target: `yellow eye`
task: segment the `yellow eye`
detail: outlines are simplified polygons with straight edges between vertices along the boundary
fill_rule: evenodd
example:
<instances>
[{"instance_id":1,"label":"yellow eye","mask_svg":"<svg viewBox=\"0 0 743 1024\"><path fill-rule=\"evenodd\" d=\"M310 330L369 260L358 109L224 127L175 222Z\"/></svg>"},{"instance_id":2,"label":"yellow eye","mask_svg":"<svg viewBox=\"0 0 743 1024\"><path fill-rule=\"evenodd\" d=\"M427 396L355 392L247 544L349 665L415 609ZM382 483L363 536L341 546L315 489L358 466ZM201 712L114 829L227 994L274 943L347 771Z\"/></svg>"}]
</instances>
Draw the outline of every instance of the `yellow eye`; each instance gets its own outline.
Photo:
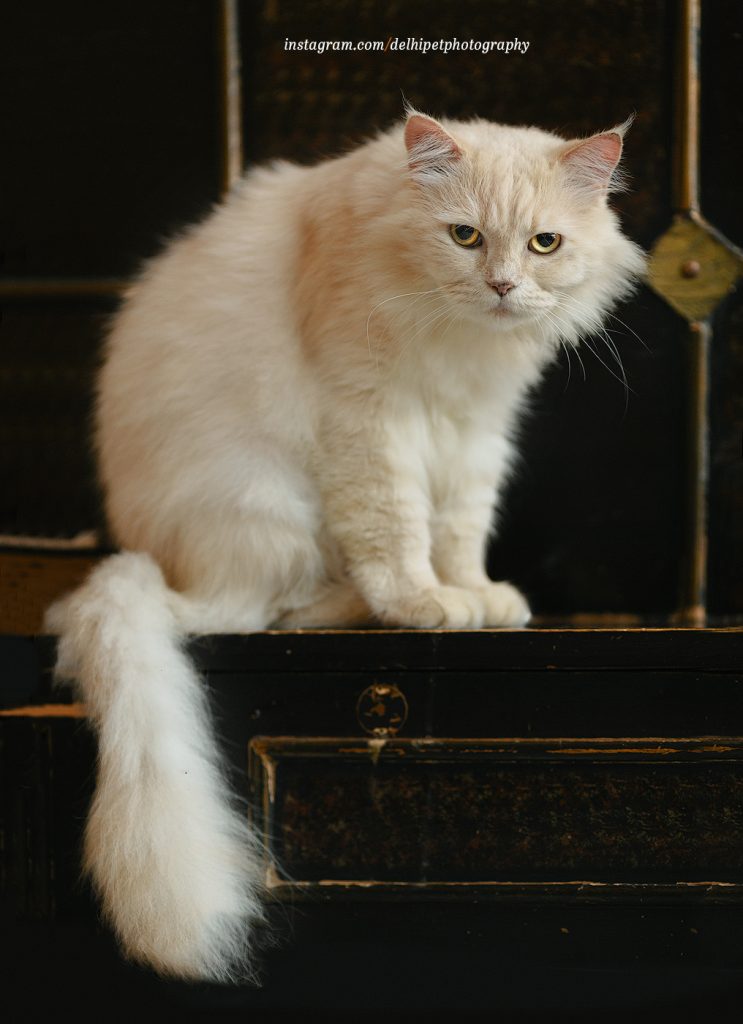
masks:
<instances>
[{"instance_id":1,"label":"yellow eye","mask_svg":"<svg viewBox=\"0 0 743 1024\"><path fill-rule=\"evenodd\" d=\"M457 244L464 247L473 248L482 244L482 236L478 229L467 225L452 224L449 228L450 235Z\"/></svg>"},{"instance_id":2,"label":"yellow eye","mask_svg":"<svg viewBox=\"0 0 743 1024\"><path fill-rule=\"evenodd\" d=\"M553 252L561 245L561 235L553 232L546 232L536 234L529 240L528 247L531 251L537 254L548 254Z\"/></svg>"}]
</instances>

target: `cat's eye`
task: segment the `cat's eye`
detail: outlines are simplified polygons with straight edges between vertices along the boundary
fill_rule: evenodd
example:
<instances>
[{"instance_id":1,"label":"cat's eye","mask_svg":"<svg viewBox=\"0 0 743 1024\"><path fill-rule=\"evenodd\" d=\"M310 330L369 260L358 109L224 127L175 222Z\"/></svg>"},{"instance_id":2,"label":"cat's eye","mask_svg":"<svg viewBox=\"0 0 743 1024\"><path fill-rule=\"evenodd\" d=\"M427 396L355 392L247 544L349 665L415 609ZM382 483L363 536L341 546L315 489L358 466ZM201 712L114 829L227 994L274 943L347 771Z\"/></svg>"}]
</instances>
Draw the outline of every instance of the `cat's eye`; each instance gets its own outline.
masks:
<instances>
[{"instance_id":1,"label":"cat's eye","mask_svg":"<svg viewBox=\"0 0 743 1024\"><path fill-rule=\"evenodd\" d=\"M536 234L529 240L528 247L531 251L537 254L548 254L553 252L560 246L562 239L560 234L552 232L544 232Z\"/></svg>"},{"instance_id":2,"label":"cat's eye","mask_svg":"<svg viewBox=\"0 0 743 1024\"><path fill-rule=\"evenodd\" d=\"M469 248L473 248L482 244L482 236L478 229L467 225L457 224L453 224L449 226L449 231L452 238L458 245Z\"/></svg>"}]
</instances>

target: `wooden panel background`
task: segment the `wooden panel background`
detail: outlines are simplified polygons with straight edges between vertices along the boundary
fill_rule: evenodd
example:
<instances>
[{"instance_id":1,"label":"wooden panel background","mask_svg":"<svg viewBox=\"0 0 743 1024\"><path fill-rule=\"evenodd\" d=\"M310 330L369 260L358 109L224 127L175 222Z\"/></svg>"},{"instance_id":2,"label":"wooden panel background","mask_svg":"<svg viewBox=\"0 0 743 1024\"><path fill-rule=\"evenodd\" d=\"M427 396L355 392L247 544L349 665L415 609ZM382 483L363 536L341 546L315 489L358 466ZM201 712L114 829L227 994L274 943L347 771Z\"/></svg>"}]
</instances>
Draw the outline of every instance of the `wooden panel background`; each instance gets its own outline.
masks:
<instances>
[{"instance_id":1,"label":"wooden panel background","mask_svg":"<svg viewBox=\"0 0 743 1024\"><path fill-rule=\"evenodd\" d=\"M675 55L681 8L675 0L597 5L591 2L460 3L337 2L284 0L236 4L65 4L63 8L42 0L31 9L16 7L8 26L14 52L6 66L16 97L6 135L12 159L6 166L6 209L0 218L5 244L3 372L0 382L0 472L5 482L0 510L0 534L66 538L102 526L87 438L92 379L105 319L122 279L179 224L205 211L233 172L242 140L248 165L278 156L306 161L332 154L400 116L402 95L432 112L536 123L570 134L586 133L638 114L626 148L633 190L616 199L628 231L648 247L671 218ZM523 452L489 560L492 573L511 577L526 590L537 612L555 617L615 615L667 621L685 604L684 568L692 556L688 506L692 375L684 322L658 297L644 289L614 323L632 394L586 349L587 380L562 362L549 374L523 427ZM729 551L739 560L739 462L733 450L740 416L735 397L735 315L722 312L716 324L713 411L717 415L711 510L711 608L720 620L743 613L743 598L722 566ZM724 96L735 86L737 38L725 13L703 11L705 131L714 138L703 179L714 216L736 206L729 173L742 136L737 114L726 121ZM499 38L529 39L528 54L301 53L284 50L284 39ZM40 187L42 137L57 153L58 192ZM225 32L225 13L236 10L240 32ZM721 226L737 238L735 212ZM722 46L729 59L709 58Z\"/></svg>"},{"instance_id":2,"label":"wooden panel background","mask_svg":"<svg viewBox=\"0 0 743 1024\"><path fill-rule=\"evenodd\" d=\"M690 453L707 421L695 422L694 387L700 369L685 321L645 288L614 326L633 392L628 396L600 362L588 359L588 381L561 363L549 376L524 427L524 455L491 557L491 568L522 583L542 617L541 629L497 633L281 633L195 640L190 649L209 684L218 728L244 797L250 743L280 748L283 736L365 749L352 766L330 759L315 777L301 759L277 780L283 808L275 836L297 869L341 865L366 836L354 866L401 851L388 889L359 886L289 895L270 911L283 942L263 955L265 987L227 990L160 982L122 962L79 880L79 845L92 783L94 744L72 693L51 688L52 642L48 639L4 638L0 747L4 910L15 921L2 952L6 999L32 1012L82 1004L192 1013L275 1011L348 1020L363 1005L384 1018L499 1013L513 1020L619 1020L650 1006L681 1019L728 1019L741 1007L740 764L725 759L743 731L740 630L548 629L544 621L668 623L689 603L689 566L705 554L689 508L700 482ZM128 275L181 223L200 215L236 177L242 149L249 164L280 156L306 161L335 153L400 115L401 93L430 112L533 122L574 135L604 128L637 111L626 154L634 190L616 199L629 232L648 247L668 225L679 196L673 190L679 33L693 0L647 2L423 0L176 0L99 3L39 1L7 10L2 31L5 115L0 221L3 255L0 403L0 632L37 632L45 604L78 580L103 550L100 510L87 438L93 376L105 322ZM711 319L709 607L715 623L739 620L743 610L740 297L731 296ZM743 124L739 103L743 23L735 0L702 2L702 209L734 242L742 243L738 172ZM356 712L361 692L381 682L402 687L409 706L404 737L438 737L450 755L474 737L577 737L581 749L603 748L606 757L499 764L457 761L447 773L432 764L390 781L391 753L369 744ZM530 39L527 57L470 54L301 54L284 51L283 38L385 39L393 36ZM373 754L384 793L376 812L403 796L414 820L442 825L436 885L420 900L393 885L403 861L421 878L421 846L394 814L395 843L383 848L390 823L358 811L373 789ZM500 897L484 886L453 897L445 882L462 837L474 843L478 818L492 825L507 806L507 831L489 829L479 864L525 879ZM582 895L555 876L590 865L607 883ZM529 890L522 844L531 843L554 887ZM655 736L656 753L626 765L626 754ZM538 849L541 839L563 839L568 822L582 840ZM627 842L633 814L642 831L639 844ZM432 793L441 815L422 809Z\"/></svg>"}]
</instances>

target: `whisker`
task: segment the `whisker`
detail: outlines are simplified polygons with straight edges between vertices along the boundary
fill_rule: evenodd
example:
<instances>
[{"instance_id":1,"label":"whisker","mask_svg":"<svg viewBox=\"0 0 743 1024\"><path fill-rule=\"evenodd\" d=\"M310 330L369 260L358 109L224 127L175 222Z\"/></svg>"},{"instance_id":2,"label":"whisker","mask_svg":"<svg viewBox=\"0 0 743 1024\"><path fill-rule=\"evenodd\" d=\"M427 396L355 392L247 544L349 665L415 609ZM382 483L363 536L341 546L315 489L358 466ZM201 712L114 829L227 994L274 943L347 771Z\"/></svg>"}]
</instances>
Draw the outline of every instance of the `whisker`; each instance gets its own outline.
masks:
<instances>
[{"instance_id":1,"label":"whisker","mask_svg":"<svg viewBox=\"0 0 743 1024\"><path fill-rule=\"evenodd\" d=\"M431 329L449 313L453 307L451 302L447 302L442 306L438 307L427 315L420 323L418 329L408 341L408 344L412 342L426 330Z\"/></svg>"},{"instance_id":2,"label":"whisker","mask_svg":"<svg viewBox=\"0 0 743 1024\"><path fill-rule=\"evenodd\" d=\"M562 393L566 392L569 386L572 374L572 366L570 358L570 354L568 349L563 340L560 337L559 342L562 348L566 355L568 368L568 377L564 388Z\"/></svg>"},{"instance_id":3,"label":"whisker","mask_svg":"<svg viewBox=\"0 0 743 1024\"><path fill-rule=\"evenodd\" d=\"M604 314L622 326L625 330L629 331L648 353L652 354L652 350L650 348L633 328L632 328L624 321L611 312Z\"/></svg>"},{"instance_id":4,"label":"whisker","mask_svg":"<svg viewBox=\"0 0 743 1024\"><path fill-rule=\"evenodd\" d=\"M604 327L599 323L592 326L592 333L606 344L607 348L618 367L621 375L621 379L611 371L613 376L621 382L625 389L625 405L627 408L627 395L629 391L635 392L629 387L626 374L620 354L617 347ZM571 310L562 303L557 307L568 312ZM607 364L600 360L605 367L610 370ZM587 344L586 338L583 342L590 348ZM592 350L597 357L600 358L596 352Z\"/></svg>"},{"instance_id":5,"label":"whisker","mask_svg":"<svg viewBox=\"0 0 743 1024\"><path fill-rule=\"evenodd\" d=\"M434 302L441 297L438 293L441 289L436 289L434 293L422 293L391 316L390 325L393 329L397 329L403 322L406 318L409 319L415 306L423 300L428 303ZM416 312L415 316L419 315Z\"/></svg>"},{"instance_id":6,"label":"whisker","mask_svg":"<svg viewBox=\"0 0 743 1024\"><path fill-rule=\"evenodd\" d=\"M581 367L583 379L584 383L587 379L587 376L585 366L582 359L579 349L577 347L573 347L573 353L577 356L579 363Z\"/></svg>"},{"instance_id":7,"label":"whisker","mask_svg":"<svg viewBox=\"0 0 743 1024\"><path fill-rule=\"evenodd\" d=\"M560 329L556 324L558 335L558 340L568 362L568 378L563 389L563 395L570 386L570 381L573 375L573 366L570 360L570 350L563 340L560 336ZM537 323L541 332L542 340L547 344L547 332L545 332L541 319L537 319ZM585 380L585 370L583 370L583 380ZM544 313L544 315L550 318L549 313Z\"/></svg>"},{"instance_id":8,"label":"whisker","mask_svg":"<svg viewBox=\"0 0 743 1024\"><path fill-rule=\"evenodd\" d=\"M414 291L407 293L401 293L396 295L390 296L376 304L370 311L367 319L369 320L376 311L378 309L389 302L397 299L430 294L440 291L440 286L432 289L419 291Z\"/></svg>"},{"instance_id":9,"label":"whisker","mask_svg":"<svg viewBox=\"0 0 743 1024\"><path fill-rule=\"evenodd\" d=\"M569 349L564 341L560 337L560 341L569 353L571 349L578 359L581 369L583 381L586 382L587 378L587 372L578 347L570 342ZM560 331L559 323L566 324L552 309L551 313L553 319L556 323L558 332Z\"/></svg>"},{"instance_id":10,"label":"whisker","mask_svg":"<svg viewBox=\"0 0 743 1024\"><path fill-rule=\"evenodd\" d=\"M601 357L597 351L589 344L588 339L584 339L584 343L585 345L612 376L620 383L622 383L625 389L625 413L627 412L628 406L628 393L636 394L633 389L629 387L625 377L624 379L618 376L606 362Z\"/></svg>"},{"instance_id":11,"label":"whisker","mask_svg":"<svg viewBox=\"0 0 743 1024\"><path fill-rule=\"evenodd\" d=\"M570 383L572 372L572 367L569 350L561 336L561 330L559 324L550 315L549 311L543 310L542 314L555 329L557 333L557 340L565 353L567 358L568 372L568 378L563 393L566 391ZM542 332L543 338L546 344L547 336L541 318L537 318L536 322L539 326ZM584 381L585 379L585 369L584 371Z\"/></svg>"},{"instance_id":12,"label":"whisker","mask_svg":"<svg viewBox=\"0 0 743 1024\"><path fill-rule=\"evenodd\" d=\"M451 313L449 319L441 336L442 340L456 321L462 318L462 314L457 312L456 308L452 314Z\"/></svg>"},{"instance_id":13,"label":"whisker","mask_svg":"<svg viewBox=\"0 0 743 1024\"><path fill-rule=\"evenodd\" d=\"M605 312L601 314L602 317L609 317L631 334L642 346L647 352L652 353L650 348L633 328L615 314L610 312ZM585 309L590 313L595 316L595 311L586 303L574 296L562 291L558 291L553 294L559 297L566 299Z\"/></svg>"},{"instance_id":14,"label":"whisker","mask_svg":"<svg viewBox=\"0 0 743 1024\"><path fill-rule=\"evenodd\" d=\"M369 312L366 323L366 332L367 342L370 358L372 355L372 350L370 334L370 325L371 319L376 311L386 304L397 299L406 298L413 296L418 297L408 306L412 306L424 296L433 294L441 291L441 287L422 291L415 291L407 293L401 293L396 295L390 296L376 304ZM378 367L378 358L377 360L377 369Z\"/></svg>"},{"instance_id":15,"label":"whisker","mask_svg":"<svg viewBox=\"0 0 743 1024\"><path fill-rule=\"evenodd\" d=\"M393 367L393 372L398 366L401 360L412 344L425 330L433 327L438 321L443 319L453 308L452 302L446 301L443 305L425 315L414 334L403 339L403 344Z\"/></svg>"}]
</instances>

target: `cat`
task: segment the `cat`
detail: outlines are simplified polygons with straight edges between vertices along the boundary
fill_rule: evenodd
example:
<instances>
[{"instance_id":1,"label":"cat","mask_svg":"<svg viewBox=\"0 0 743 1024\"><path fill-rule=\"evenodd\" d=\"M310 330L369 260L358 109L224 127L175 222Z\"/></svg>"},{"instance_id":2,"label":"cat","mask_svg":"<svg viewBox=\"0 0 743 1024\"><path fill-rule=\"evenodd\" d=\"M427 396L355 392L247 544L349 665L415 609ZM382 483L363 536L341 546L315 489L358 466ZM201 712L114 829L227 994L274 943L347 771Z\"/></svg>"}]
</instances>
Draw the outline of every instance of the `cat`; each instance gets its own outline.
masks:
<instances>
[{"instance_id":1,"label":"cat","mask_svg":"<svg viewBox=\"0 0 743 1024\"><path fill-rule=\"evenodd\" d=\"M489 581L484 568L485 545L515 448L514 427L532 389L559 351L594 330L643 273L644 253L622 234L607 197L616 187L625 125L582 140L567 140L533 127L509 127L480 120L440 121L411 109L403 122L344 155L307 168L281 162L251 171L225 202L151 261L128 291L111 328L97 390L95 438L108 522L121 552L101 563L79 590L50 608L47 628L59 634L57 675L76 681L99 737L99 779L86 830L85 864L126 954L166 975L231 980L250 973L250 938L261 918L262 853L226 783L202 685L181 646L188 633L351 625L372 619L394 626L425 628L521 627L531 615L526 600L510 583Z\"/></svg>"}]
</instances>

